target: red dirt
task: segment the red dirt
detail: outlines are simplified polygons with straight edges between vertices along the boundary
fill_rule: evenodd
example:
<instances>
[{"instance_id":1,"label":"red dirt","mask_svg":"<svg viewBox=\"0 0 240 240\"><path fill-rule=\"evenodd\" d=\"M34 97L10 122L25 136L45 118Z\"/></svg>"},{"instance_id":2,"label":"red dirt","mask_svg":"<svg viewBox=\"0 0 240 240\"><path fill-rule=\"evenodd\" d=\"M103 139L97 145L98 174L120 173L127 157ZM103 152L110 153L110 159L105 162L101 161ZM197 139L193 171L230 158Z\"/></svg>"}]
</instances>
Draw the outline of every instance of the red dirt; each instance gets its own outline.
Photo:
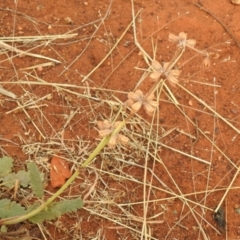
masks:
<instances>
[{"instance_id":1,"label":"red dirt","mask_svg":"<svg viewBox=\"0 0 240 240\"><path fill-rule=\"evenodd\" d=\"M0 3L1 37L22 36L38 36L70 33L78 33L74 38L56 40L40 46L40 42L31 44L15 43L11 44L19 49L59 60L61 64L30 70L22 69L50 61L29 56L15 58L15 53L10 51L1 54L0 79L2 87L17 95L19 103L24 104L30 99L37 100L51 93L53 98L45 98L35 104L41 107L27 108L13 111L18 105L16 100L1 95L0 117L1 127L0 132L1 154L13 157L18 167L24 167L25 161L31 159L37 162L46 173L43 163L39 164L44 158L50 160L55 153L62 153L69 161L70 166L74 166L74 161L81 162L88 157L78 139L83 139L93 151L97 141L96 120L102 120L102 116L110 117L109 104L92 100L90 109L89 99L78 97L73 91L84 95L87 86L96 87L91 93L92 97L115 101L113 95L126 102L128 91L133 91L143 72L134 68L148 68L134 41L133 29L129 29L113 52L86 81L82 82L83 78L102 60L120 37L132 20L131 0L113 0L111 5L109 0L67 1L11 1L7 0ZM208 164L202 163L162 146L158 146L159 161L154 162L153 155L149 155L147 165L140 151L141 145L147 144L140 140L137 147L126 147L124 151L125 161L132 162L130 155L135 157L136 165L128 165L118 160L123 155L104 150L108 154L98 156L92 166L103 171L98 172L101 178L95 188L96 192L88 197L84 208L76 213L62 216L55 222L45 222L43 230L49 239L94 239L97 235L101 239L140 239L140 235L134 231L142 231L143 204L138 204L123 208L138 220L132 219L114 204L105 203L113 199L116 204L125 204L143 201L143 185L130 180L121 182L117 176L123 173L143 182L145 166L154 171L154 178L148 170L147 182L158 188L151 189L150 199L155 201L149 202L147 218L158 215L154 220L159 223L148 224L152 236L147 239L204 239L193 216L189 211L190 205L209 240L240 239L240 217L235 210L240 204L239 189L240 179L238 175L222 204L225 211L227 229L220 234L209 225L219 228L213 218L213 210L221 200L227 189L212 192L202 201L206 194L195 193L218 188L227 188L236 174L239 163L239 134L195 99L179 87L170 88L189 120L164 95L159 108L159 128L167 131L176 127L197 138L194 140L175 130L160 141L161 143L212 163L208 172ZM240 84L240 44L234 41L240 40L239 15L240 6L231 4L229 0L219 1L201 1L204 8L212 12L214 16L196 6L199 1L146 1L134 0L135 12L142 10L136 21L138 39L145 51L152 57L152 42L157 45L156 58L159 62L170 61L176 50L176 46L168 41L169 32L177 35L181 32L187 33L189 39L196 39L198 49L204 49L219 54L218 58L212 60L209 68L203 67L203 58L192 51L187 51L178 63L181 74L179 80L181 84L240 130L240 100L239 96ZM80 177L64 195L84 197L97 177L91 167L81 173ZM114 219L126 217L127 228L90 211L100 205L104 210L103 215L108 211L113 211ZM68 92L57 87L42 84L12 84L18 81L36 81L37 76L48 83L77 85L73 87L64 87ZM179 195L190 194L186 198L190 199L189 207L178 198L165 200L160 199L172 197L170 190ZM145 92L153 85L148 76L139 88ZM44 239L39 230L34 227L30 233ZM141 110L140 115L150 123L152 119ZM229 34L214 17L218 18L233 35ZM101 196L104 203L96 202L95 195ZM134 130L145 136L138 124ZM215 145L208 141L199 131L203 131ZM108 189L111 193L112 199L107 199L105 193ZM202 209L193 202L203 205L208 209ZM175 183L170 178L166 168L174 178ZM47 189L53 192L49 180ZM101 22L107 11L110 10L105 20ZM40 146L40 150L34 148L36 142ZM180 224L176 227L175 222L181 219ZM212 87L213 83L221 87ZM106 90L100 92L100 87ZM166 185L160 185L160 181ZM13 228L18 229L18 225Z\"/></svg>"}]
</instances>

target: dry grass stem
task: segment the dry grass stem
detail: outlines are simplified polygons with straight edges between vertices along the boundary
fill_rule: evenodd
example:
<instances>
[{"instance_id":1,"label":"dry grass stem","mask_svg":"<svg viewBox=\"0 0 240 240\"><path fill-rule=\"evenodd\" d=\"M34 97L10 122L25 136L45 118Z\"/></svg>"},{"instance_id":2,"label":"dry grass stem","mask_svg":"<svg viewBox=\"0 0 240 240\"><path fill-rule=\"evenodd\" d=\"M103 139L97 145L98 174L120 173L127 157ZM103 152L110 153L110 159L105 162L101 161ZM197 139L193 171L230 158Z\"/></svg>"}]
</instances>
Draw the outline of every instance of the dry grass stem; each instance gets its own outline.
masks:
<instances>
[{"instance_id":1,"label":"dry grass stem","mask_svg":"<svg viewBox=\"0 0 240 240\"><path fill-rule=\"evenodd\" d=\"M2 47L2 48L10 51L15 52L20 56L25 56L25 55L37 58L44 59L50 61L51 61L58 64L61 63L60 61L47 57L37 54L30 53L27 51L23 51L16 48L7 44L0 40L0 47Z\"/></svg>"}]
</instances>

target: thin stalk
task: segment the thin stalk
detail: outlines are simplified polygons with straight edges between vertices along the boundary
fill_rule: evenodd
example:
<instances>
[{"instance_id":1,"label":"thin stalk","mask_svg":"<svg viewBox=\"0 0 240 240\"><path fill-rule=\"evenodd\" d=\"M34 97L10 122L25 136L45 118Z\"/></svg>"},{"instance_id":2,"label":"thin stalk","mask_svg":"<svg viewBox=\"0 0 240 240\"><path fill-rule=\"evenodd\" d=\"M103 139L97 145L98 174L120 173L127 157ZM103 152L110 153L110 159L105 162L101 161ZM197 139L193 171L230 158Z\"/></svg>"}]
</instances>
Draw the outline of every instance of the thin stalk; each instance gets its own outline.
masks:
<instances>
[{"instance_id":1,"label":"thin stalk","mask_svg":"<svg viewBox=\"0 0 240 240\"><path fill-rule=\"evenodd\" d=\"M172 59L169 65L166 70L165 69L163 73L162 73L154 84L145 96L145 99L147 99L150 94L155 91L155 90L162 79L161 76L165 73L171 70L173 66L177 63L183 54L185 50L185 48L181 48L183 49L178 49L178 50L175 55Z\"/></svg>"},{"instance_id":2,"label":"thin stalk","mask_svg":"<svg viewBox=\"0 0 240 240\"><path fill-rule=\"evenodd\" d=\"M216 213L217 213L223 202L226 197L226 196L231 188L236 178L237 177L240 170L240 167L239 167L232 180L223 196L217 207L214 211Z\"/></svg>"},{"instance_id":3,"label":"thin stalk","mask_svg":"<svg viewBox=\"0 0 240 240\"><path fill-rule=\"evenodd\" d=\"M75 179L78 176L79 172L80 171L76 171L66 182L56 193L45 202L43 202L40 206L29 213L24 215L20 216L13 217L0 220L0 225L9 225L19 223L28 219L34 216L44 210L50 204L61 194L64 192Z\"/></svg>"}]
</instances>

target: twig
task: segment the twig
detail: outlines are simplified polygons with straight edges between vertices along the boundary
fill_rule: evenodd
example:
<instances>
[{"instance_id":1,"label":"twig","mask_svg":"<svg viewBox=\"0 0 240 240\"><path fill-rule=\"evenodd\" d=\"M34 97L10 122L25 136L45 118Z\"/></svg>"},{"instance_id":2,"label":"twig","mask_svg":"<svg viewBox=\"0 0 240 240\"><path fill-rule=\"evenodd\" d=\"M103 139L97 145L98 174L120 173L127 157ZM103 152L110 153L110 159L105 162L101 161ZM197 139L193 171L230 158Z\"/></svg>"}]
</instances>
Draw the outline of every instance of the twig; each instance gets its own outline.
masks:
<instances>
[{"instance_id":1,"label":"twig","mask_svg":"<svg viewBox=\"0 0 240 240\"><path fill-rule=\"evenodd\" d=\"M1 47L10 51L16 52L19 55L25 55L34 57L48 60L54 62L58 64L61 63L60 61L47 57L37 54L30 53L27 51L23 51L16 48L7 44L0 40L0 47Z\"/></svg>"},{"instance_id":2,"label":"twig","mask_svg":"<svg viewBox=\"0 0 240 240\"><path fill-rule=\"evenodd\" d=\"M66 67L65 68L59 75L60 76L72 66L82 55L88 47L90 44L91 40L97 32L109 14L112 4L112 0L111 0L107 10L104 16L101 20L101 21L91 36L89 41L81 53ZM99 68L99 65L97 65L97 67L92 70L82 81L83 83L87 78L88 77L89 77L98 66Z\"/></svg>"},{"instance_id":3,"label":"twig","mask_svg":"<svg viewBox=\"0 0 240 240\"><path fill-rule=\"evenodd\" d=\"M31 122L39 133L43 139L47 139L46 138L37 126L34 121L31 121ZM25 109L24 106L23 106L18 102L17 101L18 106L22 108L22 109L29 119L31 119L31 118L28 113Z\"/></svg>"},{"instance_id":4,"label":"twig","mask_svg":"<svg viewBox=\"0 0 240 240\"><path fill-rule=\"evenodd\" d=\"M235 180L239 173L240 169L240 167L239 167L234 176L226 191L223 196L221 200L216 208L214 212L217 213L221 206L228 193L232 186Z\"/></svg>"},{"instance_id":5,"label":"twig","mask_svg":"<svg viewBox=\"0 0 240 240\"><path fill-rule=\"evenodd\" d=\"M0 94L2 94L11 98L15 99L18 97L13 93L11 92L6 90L0 86Z\"/></svg>"},{"instance_id":6,"label":"twig","mask_svg":"<svg viewBox=\"0 0 240 240\"><path fill-rule=\"evenodd\" d=\"M186 153L177 149L171 147L163 143L159 142L159 145L168 149L170 149L175 152L179 153L190 158L206 164L211 165L211 163L205 160L194 156Z\"/></svg>"},{"instance_id":7,"label":"twig","mask_svg":"<svg viewBox=\"0 0 240 240\"><path fill-rule=\"evenodd\" d=\"M127 32L132 25L132 24L135 19L127 26L127 27L120 37L116 42L109 52L106 55L93 70L84 77L82 81L83 82L87 80L94 71L95 73L95 70L99 68L100 64L101 66L102 64L109 56L117 46L122 39L123 37ZM138 12L136 16L137 17L140 12Z\"/></svg>"},{"instance_id":8,"label":"twig","mask_svg":"<svg viewBox=\"0 0 240 240\"><path fill-rule=\"evenodd\" d=\"M178 86L194 98L200 103L204 106L215 115L224 122L230 127L234 130L239 134L240 134L240 129L239 129L232 124L228 121L221 115L219 114L212 108L201 99L199 98L187 89L180 84L178 84Z\"/></svg>"},{"instance_id":9,"label":"twig","mask_svg":"<svg viewBox=\"0 0 240 240\"><path fill-rule=\"evenodd\" d=\"M10 37L1 37L0 40L6 43L7 42L15 43L18 42L22 42L27 43L32 42L30 43L37 41L41 41L45 40L46 41L50 41L58 39L65 39L77 37L79 35L76 33L72 34L68 34L56 35L52 35L34 36L24 36L16 37L18 36Z\"/></svg>"},{"instance_id":10,"label":"twig","mask_svg":"<svg viewBox=\"0 0 240 240\"><path fill-rule=\"evenodd\" d=\"M240 43L234 35L224 23L220 20L212 13L208 10L206 9L202 6L198 4L193 4L198 7L202 10L204 11L216 20L224 29L232 38L235 42L240 49Z\"/></svg>"}]
</instances>

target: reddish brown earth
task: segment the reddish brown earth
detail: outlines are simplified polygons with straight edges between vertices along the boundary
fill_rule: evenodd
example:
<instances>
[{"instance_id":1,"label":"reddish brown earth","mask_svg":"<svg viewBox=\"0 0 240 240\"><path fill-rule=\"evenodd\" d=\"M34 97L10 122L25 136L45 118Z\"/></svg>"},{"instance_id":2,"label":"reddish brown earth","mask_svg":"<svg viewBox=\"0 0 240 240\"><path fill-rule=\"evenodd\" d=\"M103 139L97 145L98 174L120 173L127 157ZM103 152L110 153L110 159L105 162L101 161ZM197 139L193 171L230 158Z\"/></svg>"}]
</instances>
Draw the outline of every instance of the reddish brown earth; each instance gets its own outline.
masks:
<instances>
[{"instance_id":1,"label":"reddish brown earth","mask_svg":"<svg viewBox=\"0 0 240 240\"><path fill-rule=\"evenodd\" d=\"M27 222L10 227L9 230L16 231L22 226L30 231L30 236L40 239L170 239L209 239L240 239L240 216L236 211L240 205L239 188L240 178L237 174L239 165L240 100L239 96L240 84L240 43L235 41L240 40L240 5L233 5L229 0L215 1L173 1L134 0L135 13L141 10L136 20L136 29L139 42L146 52L153 58L153 45L157 46L156 58L159 62L170 61L176 50L176 46L168 41L168 34L187 33L188 38L197 40L197 49L204 49L215 54L209 67L204 67L203 57L188 49L178 63L178 68L182 71L178 82L195 96L190 95L181 87L169 87L179 103L179 109L170 102L165 89L159 104L158 119L154 120L153 131L157 143L151 142L148 154L141 149L148 149L148 135L151 118L142 110L125 132L131 140L129 145L111 150L105 148L90 166L83 170L77 180L65 192L62 197L83 197L94 187L85 201L84 209L74 213L65 215L54 221L45 222L37 227ZM17 100L0 94L0 144L1 156L7 155L14 158L16 169L24 169L27 161L34 160L46 175L46 198L56 191L49 184L49 167L47 163L54 154L59 154L67 159L73 170L77 169L99 142L96 121L106 118L114 120L116 109L107 101L127 101L127 93L134 90L144 72L135 68L147 69L148 67L134 41L134 32L131 26L109 56L93 73L89 74L110 51L132 21L132 8L130 0L68 1L11 1L7 0L0 3L1 41L19 49L58 60L61 64L31 69L24 69L43 63L48 63L52 61L31 56L20 56L1 45L0 68L1 87L17 95ZM50 41L45 40L30 42L7 42L6 37L60 35L75 33L75 37ZM220 229L213 217L213 212L223 198L222 208L225 213L226 229ZM148 75L140 85L140 89L145 92L153 85ZM146 215L147 223L144 225L144 199L149 201ZM208 161L203 163L178 151ZM210 14L194 5L198 3L214 15ZM204 103L216 111L223 119L207 108ZM194 96L205 101L200 103ZM180 133L177 129L183 130L186 134ZM144 185L147 194L144 198ZM23 197L19 192L19 201ZM217 22L215 16L223 23ZM19 105L24 107L16 110ZM31 106L26 105L30 100Z\"/></svg>"}]
</instances>

